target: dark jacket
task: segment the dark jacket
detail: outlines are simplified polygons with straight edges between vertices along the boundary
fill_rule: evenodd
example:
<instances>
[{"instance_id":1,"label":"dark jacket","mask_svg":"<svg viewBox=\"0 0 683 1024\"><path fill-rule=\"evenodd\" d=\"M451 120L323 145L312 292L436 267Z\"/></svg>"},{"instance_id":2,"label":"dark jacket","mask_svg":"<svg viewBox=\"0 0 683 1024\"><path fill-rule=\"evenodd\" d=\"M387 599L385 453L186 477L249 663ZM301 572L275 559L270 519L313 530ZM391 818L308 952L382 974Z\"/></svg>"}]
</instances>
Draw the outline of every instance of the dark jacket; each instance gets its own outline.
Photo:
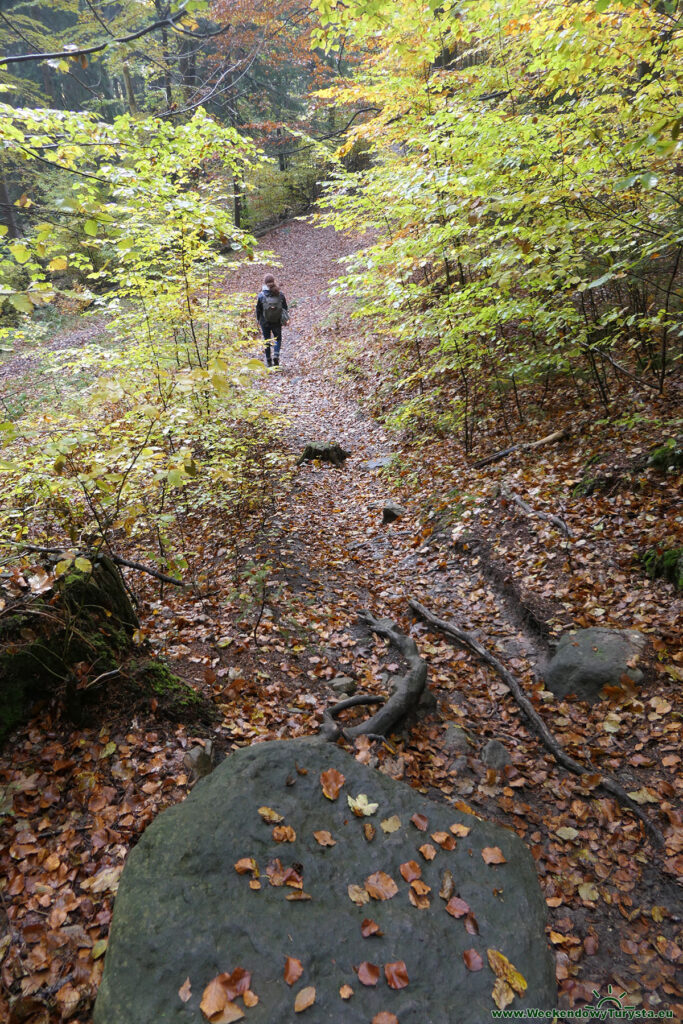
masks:
<instances>
[{"instance_id":1,"label":"dark jacket","mask_svg":"<svg viewBox=\"0 0 683 1024\"><path fill-rule=\"evenodd\" d=\"M264 316L263 301L266 296L271 294L269 289L265 288L258 294L256 309L256 317L260 325L263 325L264 321ZM289 308L284 294L280 289L279 294L282 299L282 306L285 311Z\"/></svg>"}]
</instances>

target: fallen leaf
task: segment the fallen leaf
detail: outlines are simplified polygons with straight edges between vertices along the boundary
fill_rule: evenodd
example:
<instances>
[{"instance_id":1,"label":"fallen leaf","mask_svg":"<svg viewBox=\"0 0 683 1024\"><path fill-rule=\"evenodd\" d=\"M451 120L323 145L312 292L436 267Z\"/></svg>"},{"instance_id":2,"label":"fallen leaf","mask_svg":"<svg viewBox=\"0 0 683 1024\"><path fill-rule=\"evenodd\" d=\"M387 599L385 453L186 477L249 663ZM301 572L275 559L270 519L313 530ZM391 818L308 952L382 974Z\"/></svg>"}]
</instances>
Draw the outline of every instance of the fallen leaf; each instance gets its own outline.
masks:
<instances>
[{"instance_id":1,"label":"fallen leaf","mask_svg":"<svg viewBox=\"0 0 683 1024\"><path fill-rule=\"evenodd\" d=\"M503 980L497 978L492 991L492 998L501 1011L514 1000L514 993L511 987Z\"/></svg>"},{"instance_id":2,"label":"fallen leaf","mask_svg":"<svg viewBox=\"0 0 683 1024\"><path fill-rule=\"evenodd\" d=\"M599 898L599 892L597 888L593 883L586 882L578 885L578 892L581 899L590 902L596 902Z\"/></svg>"},{"instance_id":3,"label":"fallen leaf","mask_svg":"<svg viewBox=\"0 0 683 1024\"><path fill-rule=\"evenodd\" d=\"M385 963L384 968L385 976L389 987L395 990L399 990L408 986L409 981L406 964L402 960L390 963Z\"/></svg>"},{"instance_id":4,"label":"fallen leaf","mask_svg":"<svg viewBox=\"0 0 683 1024\"><path fill-rule=\"evenodd\" d=\"M354 994L354 990L347 984L341 986L339 990L339 994L342 999L347 1000L351 998Z\"/></svg>"},{"instance_id":5,"label":"fallen leaf","mask_svg":"<svg viewBox=\"0 0 683 1024\"><path fill-rule=\"evenodd\" d=\"M280 814L271 808L266 806L263 806L258 809L258 813L264 821L269 824L278 824L284 820L284 816Z\"/></svg>"},{"instance_id":6,"label":"fallen leaf","mask_svg":"<svg viewBox=\"0 0 683 1024\"><path fill-rule=\"evenodd\" d=\"M447 901L453 896L455 888L454 878L451 871L449 869L445 869L442 876L441 886L439 892L439 896L443 899Z\"/></svg>"},{"instance_id":7,"label":"fallen leaf","mask_svg":"<svg viewBox=\"0 0 683 1024\"><path fill-rule=\"evenodd\" d=\"M359 794L357 798L347 796L348 803L355 815L360 817L374 814L378 808L379 804L369 802L367 795L363 794Z\"/></svg>"},{"instance_id":8,"label":"fallen leaf","mask_svg":"<svg viewBox=\"0 0 683 1024\"><path fill-rule=\"evenodd\" d=\"M370 842L374 839L376 832L375 826L368 822L363 823L363 831L366 841Z\"/></svg>"},{"instance_id":9,"label":"fallen leaf","mask_svg":"<svg viewBox=\"0 0 683 1024\"><path fill-rule=\"evenodd\" d=\"M223 1011L229 1001L225 986L221 980L220 975L210 981L204 990L200 1004L200 1009L209 1020Z\"/></svg>"},{"instance_id":10,"label":"fallen leaf","mask_svg":"<svg viewBox=\"0 0 683 1024\"><path fill-rule=\"evenodd\" d=\"M436 849L430 844L423 844L419 849L419 851L426 861L430 861L434 859L436 855Z\"/></svg>"},{"instance_id":11,"label":"fallen leaf","mask_svg":"<svg viewBox=\"0 0 683 1024\"><path fill-rule=\"evenodd\" d=\"M395 833L401 826L400 818L396 815L393 815L381 822L381 829L387 834Z\"/></svg>"},{"instance_id":12,"label":"fallen leaf","mask_svg":"<svg viewBox=\"0 0 683 1024\"><path fill-rule=\"evenodd\" d=\"M272 837L276 842L294 842L296 839L296 831L290 826L276 825L273 830Z\"/></svg>"},{"instance_id":13,"label":"fallen leaf","mask_svg":"<svg viewBox=\"0 0 683 1024\"><path fill-rule=\"evenodd\" d=\"M473 947L463 952L463 959L467 969L472 972L480 971L484 966L482 957L480 955Z\"/></svg>"},{"instance_id":14,"label":"fallen leaf","mask_svg":"<svg viewBox=\"0 0 683 1024\"><path fill-rule=\"evenodd\" d=\"M303 972L303 967L299 959L287 956L284 971L284 979L289 986L293 985L301 976Z\"/></svg>"},{"instance_id":15,"label":"fallen leaf","mask_svg":"<svg viewBox=\"0 0 683 1024\"><path fill-rule=\"evenodd\" d=\"M471 826L466 826L458 823L454 823L454 824L450 826L450 830L455 836L464 838L469 834L471 830Z\"/></svg>"},{"instance_id":16,"label":"fallen leaf","mask_svg":"<svg viewBox=\"0 0 683 1024\"><path fill-rule=\"evenodd\" d=\"M456 918L464 916L470 912L470 908L466 901L463 900L459 897L455 896L450 899L445 908L450 915Z\"/></svg>"},{"instance_id":17,"label":"fallen leaf","mask_svg":"<svg viewBox=\"0 0 683 1024\"><path fill-rule=\"evenodd\" d=\"M250 873L258 875L258 870L256 862L253 857L245 857L237 861L234 866L235 870L238 874L245 874Z\"/></svg>"},{"instance_id":18,"label":"fallen leaf","mask_svg":"<svg viewBox=\"0 0 683 1024\"><path fill-rule=\"evenodd\" d=\"M365 888L372 898L383 901L390 899L398 892L398 888L395 882L389 875L382 871L378 871L369 876L365 882Z\"/></svg>"},{"instance_id":19,"label":"fallen leaf","mask_svg":"<svg viewBox=\"0 0 683 1024\"><path fill-rule=\"evenodd\" d=\"M366 986L375 986L380 978L380 971L379 967L369 962L364 961L355 968L357 972L359 981Z\"/></svg>"},{"instance_id":20,"label":"fallen leaf","mask_svg":"<svg viewBox=\"0 0 683 1024\"><path fill-rule=\"evenodd\" d=\"M294 1005L294 1010L296 1013L300 1013L311 1007L315 1003L316 997L316 990L314 986L308 986L300 991L296 997Z\"/></svg>"},{"instance_id":21,"label":"fallen leaf","mask_svg":"<svg viewBox=\"0 0 683 1024\"><path fill-rule=\"evenodd\" d=\"M183 984L178 991L178 994L181 1000L185 1003L190 999L191 995L191 985L189 975Z\"/></svg>"},{"instance_id":22,"label":"fallen leaf","mask_svg":"<svg viewBox=\"0 0 683 1024\"><path fill-rule=\"evenodd\" d=\"M312 898L310 894L302 890L297 890L297 891L287 894L286 900L291 902L294 901L310 901Z\"/></svg>"},{"instance_id":23,"label":"fallen leaf","mask_svg":"<svg viewBox=\"0 0 683 1024\"><path fill-rule=\"evenodd\" d=\"M118 866L104 869L91 878L86 880L81 883L81 888L89 890L92 893L99 893L109 891L116 893L119 883L120 876L123 869L123 864Z\"/></svg>"},{"instance_id":24,"label":"fallen leaf","mask_svg":"<svg viewBox=\"0 0 683 1024\"><path fill-rule=\"evenodd\" d=\"M490 966L497 978L505 982L519 995L523 995L527 987L527 983L525 979L509 960L500 952L494 949L487 949L487 955Z\"/></svg>"},{"instance_id":25,"label":"fallen leaf","mask_svg":"<svg viewBox=\"0 0 683 1024\"><path fill-rule=\"evenodd\" d=\"M410 860L412 861L405 862L401 864L399 869L401 874L405 881L409 883L416 879L421 878L422 870L420 866L417 862Z\"/></svg>"},{"instance_id":26,"label":"fallen leaf","mask_svg":"<svg viewBox=\"0 0 683 1024\"><path fill-rule=\"evenodd\" d=\"M251 1008L257 1005L259 1001L259 997L250 989L248 989L244 992L243 999L244 1003L246 1007Z\"/></svg>"},{"instance_id":27,"label":"fallen leaf","mask_svg":"<svg viewBox=\"0 0 683 1024\"><path fill-rule=\"evenodd\" d=\"M426 831L428 827L428 820L423 814L415 813L410 819L412 824L420 831Z\"/></svg>"},{"instance_id":28,"label":"fallen leaf","mask_svg":"<svg viewBox=\"0 0 683 1024\"><path fill-rule=\"evenodd\" d=\"M440 846L445 850L450 851L456 848L456 841L452 835L446 832L438 831L431 834L431 838Z\"/></svg>"},{"instance_id":29,"label":"fallen leaf","mask_svg":"<svg viewBox=\"0 0 683 1024\"><path fill-rule=\"evenodd\" d=\"M245 1015L243 1011L237 1004L232 1001L228 1001L220 1013L211 1017L211 1024L233 1024L237 1021L243 1019Z\"/></svg>"},{"instance_id":30,"label":"fallen leaf","mask_svg":"<svg viewBox=\"0 0 683 1024\"><path fill-rule=\"evenodd\" d=\"M652 803L655 804L660 802L660 797L650 789L646 787L642 787L638 790L628 792L628 796L638 804Z\"/></svg>"},{"instance_id":31,"label":"fallen leaf","mask_svg":"<svg viewBox=\"0 0 683 1024\"><path fill-rule=\"evenodd\" d=\"M336 800L345 781L344 775L335 769L330 769L321 773L320 778L323 793L325 797L332 801Z\"/></svg>"},{"instance_id":32,"label":"fallen leaf","mask_svg":"<svg viewBox=\"0 0 683 1024\"><path fill-rule=\"evenodd\" d=\"M349 897L356 905L360 906L369 902L370 898L369 894L365 888L355 884L349 884L347 890Z\"/></svg>"},{"instance_id":33,"label":"fallen leaf","mask_svg":"<svg viewBox=\"0 0 683 1024\"><path fill-rule=\"evenodd\" d=\"M314 837L320 846L325 847L331 847L336 845L336 841L332 836L329 831L321 830L313 833Z\"/></svg>"},{"instance_id":34,"label":"fallen leaf","mask_svg":"<svg viewBox=\"0 0 683 1024\"><path fill-rule=\"evenodd\" d=\"M373 1017L372 1024L399 1024L398 1018L393 1014L386 1011L381 1011Z\"/></svg>"},{"instance_id":35,"label":"fallen leaf","mask_svg":"<svg viewBox=\"0 0 683 1024\"><path fill-rule=\"evenodd\" d=\"M555 834L560 838L566 840L572 840L577 838L580 834L578 830L574 828L569 826L565 826L557 829Z\"/></svg>"},{"instance_id":36,"label":"fallen leaf","mask_svg":"<svg viewBox=\"0 0 683 1024\"><path fill-rule=\"evenodd\" d=\"M361 933L363 937L369 937L373 935L381 936L383 934L378 924L373 919L364 919L361 925Z\"/></svg>"},{"instance_id":37,"label":"fallen leaf","mask_svg":"<svg viewBox=\"0 0 683 1024\"><path fill-rule=\"evenodd\" d=\"M499 847L495 846L496 847L484 847L482 851L482 857L484 860L487 865L506 863L506 859Z\"/></svg>"}]
</instances>

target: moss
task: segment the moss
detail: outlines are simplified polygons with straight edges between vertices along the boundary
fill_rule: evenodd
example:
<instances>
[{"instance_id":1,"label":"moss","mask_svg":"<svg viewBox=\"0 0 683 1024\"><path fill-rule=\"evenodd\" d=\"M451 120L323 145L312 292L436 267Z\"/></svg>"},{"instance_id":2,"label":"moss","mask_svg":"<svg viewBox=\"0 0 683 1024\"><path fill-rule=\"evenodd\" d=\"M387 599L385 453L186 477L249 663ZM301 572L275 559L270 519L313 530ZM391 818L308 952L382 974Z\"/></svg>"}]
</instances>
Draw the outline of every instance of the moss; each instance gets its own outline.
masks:
<instances>
[{"instance_id":1,"label":"moss","mask_svg":"<svg viewBox=\"0 0 683 1024\"><path fill-rule=\"evenodd\" d=\"M656 547L649 549L642 555L641 559L647 574L651 579L660 578L668 580L677 590L683 590L683 547L672 546L668 548Z\"/></svg>"},{"instance_id":2,"label":"moss","mask_svg":"<svg viewBox=\"0 0 683 1024\"><path fill-rule=\"evenodd\" d=\"M652 451L648 459L648 465L664 473L670 470L679 470L683 469L683 435L670 438L662 445Z\"/></svg>"},{"instance_id":3,"label":"moss","mask_svg":"<svg viewBox=\"0 0 683 1024\"><path fill-rule=\"evenodd\" d=\"M193 688L173 673L165 663L159 660L151 659L138 663L133 667L135 676L142 684L146 691L159 697L179 708L196 706L202 703L202 698Z\"/></svg>"}]
</instances>

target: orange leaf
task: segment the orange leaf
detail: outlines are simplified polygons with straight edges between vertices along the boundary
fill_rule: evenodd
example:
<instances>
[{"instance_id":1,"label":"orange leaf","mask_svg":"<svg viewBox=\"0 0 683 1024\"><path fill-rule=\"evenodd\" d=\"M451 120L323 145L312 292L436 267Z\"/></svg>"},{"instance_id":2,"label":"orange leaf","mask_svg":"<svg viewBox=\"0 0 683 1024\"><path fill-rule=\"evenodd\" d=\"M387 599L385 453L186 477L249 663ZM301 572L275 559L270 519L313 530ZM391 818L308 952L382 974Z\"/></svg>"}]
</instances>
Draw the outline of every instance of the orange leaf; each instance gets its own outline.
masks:
<instances>
[{"instance_id":1,"label":"orange leaf","mask_svg":"<svg viewBox=\"0 0 683 1024\"><path fill-rule=\"evenodd\" d=\"M398 1018L393 1014L386 1011L382 1011L375 1015L372 1020L372 1024L399 1024Z\"/></svg>"},{"instance_id":2,"label":"orange leaf","mask_svg":"<svg viewBox=\"0 0 683 1024\"><path fill-rule=\"evenodd\" d=\"M353 996L354 992L352 988L348 984L344 984L346 985L341 986L339 992L341 998L345 1000L349 999Z\"/></svg>"},{"instance_id":3,"label":"orange leaf","mask_svg":"<svg viewBox=\"0 0 683 1024\"><path fill-rule=\"evenodd\" d=\"M287 956L284 971L284 979L289 986L293 985L301 976L303 972L303 967L301 962L299 959Z\"/></svg>"},{"instance_id":4,"label":"orange leaf","mask_svg":"<svg viewBox=\"0 0 683 1024\"><path fill-rule=\"evenodd\" d=\"M222 1011L211 1018L211 1024L231 1024L244 1018L245 1014L237 1004L231 1001L228 1001Z\"/></svg>"},{"instance_id":5,"label":"orange leaf","mask_svg":"<svg viewBox=\"0 0 683 1024\"><path fill-rule=\"evenodd\" d=\"M436 849L430 844L425 844L419 848L419 851L426 861L430 861L434 859L436 855Z\"/></svg>"},{"instance_id":6,"label":"orange leaf","mask_svg":"<svg viewBox=\"0 0 683 1024\"><path fill-rule=\"evenodd\" d=\"M258 874L258 870L256 862L253 857L244 857L234 864L235 871L239 874L255 873Z\"/></svg>"},{"instance_id":7,"label":"orange leaf","mask_svg":"<svg viewBox=\"0 0 683 1024\"><path fill-rule=\"evenodd\" d=\"M369 902L370 897L366 889L355 884L350 884L347 888L347 890L349 897L356 905L361 906Z\"/></svg>"},{"instance_id":8,"label":"orange leaf","mask_svg":"<svg viewBox=\"0 0 683 1024\"><path fill-rule=\"evenodd\" d=\"M380 976L380 971L379 967L364 960L356 969L359 981L366 986L376 986Z\"/></svg>"},{"instance_id":9,"label":"orange leaf","mask_svg":"<svg viewBox=\"0 0 683 1024\"><path fill-rule=\"evenodd\" d=\"M218 976L211 981L205 988L200 1005L200 1008L206 1017L210 1020L221 1012L225 1007L228 1002L228 998L225 987L221 980L222 976Z\"/></svg>"},{"instance_id":10,"label":"orange leaf","mask_svg":"<svg viewBox=\"0 0 683 1024\"><path fill-rule=\"evenodd\" d=\"M460 837L465 837L471 832L471 827L467 826L457 823L450 826L450 830L455 836Z\"/></svg>"},{"instance_id":11,"label":"orange leaf","mask_svg":"<svg viewBox=\"0 0 683 1024\"><path fill-rule=\"evenodd\" d=\"M470 912L470 907L465 901L454 895L446 905L446 910L452 917L459 918Z\"/></svg>"},{"instance_id":12,"label":"orange leaf","mask_svg":"<svg viewBox=\"0 0 683 1024\"><path fill-rule=\"evenodd\" d=\"M468 970L474 972L481 970L483 967L483 960L479 953L473 948L463 951L463 959Z\"/></svg>"},{"instance_id":13,"label":"orange leaf","mask_svg":"<svg viewBox=\"0 0 683 1024\"><path fill-rule=\"evenodd\" d=\"M303 989L297 994L294 1005L294 1009L296 1013L300 1013L304 1011L314 1004L316 999L316 990L314 986L310 986Z\"/></svg>"},{"instance_id":14,"label":"orange leaf","mask_svg":"<svg viewBox=\"0 0 683 1024\"><path fill-rule=\"evenodd\" d=\"M393 897L398 891L397 885L389 875L382 871L378 871L369 876L365 882L365 888L372 898L379 900L387 900Z\"/></svg>"},{"instance_id":15,"label":"orange leaf","mask_svg":"<svg viewBox=\"0 0 683 1024\"><path fill-rule=\"evenodd\" d=\"M345 781L344 775L335 769L330 769L321 773L320 777L323 793L330 800L336 800Z\"/></svg>"},{"instance_id":16,"label":"orange leaf","mask_svg":"<svg viewBox=\"0 0 683 1024\"><path fill-rule=\"evenodd\" d=\"M439 831L432 834L431 837L434 841L444 849L451 852L456 846L456 841L453 836L446 832Z\"/></svg>"},{"instance_id":17,"label":"orange leaf","mask_svg":"<svg viewBox=\"0 0 683 1024\"><path fill-rule=\"evenodd\" d=\"M371 842L374 838L376 830L374 826L368 822L363 823L363 831L366 841Z\"/></svg>"},{"instance_id":18,"label":"orange leaf","mask_svg":"<svg viewBox=\"0 0 683 1024\"><path fill-rule=\"evenodd\" d=\"M294 842L296 839L296 831L290 826L276 825L273 830L272 837L276 842Z\"/></svg>"},{"instance_id":19,"label":"orange leaf","mask_svg":"<svg viewBox=\"0 0 683 1024\"><path fill-rule=\"evenodd\" d=\"M373 919L364 919L361 926L361 933L363 937L369 937L372 935L376 935L380 936L383 934L378 924Z\"/></svg>"},{"instance_id":20,"label":"orange leaf","mask_svg":"<svg viewBox=\"0 0 683 1024\"><path fill-rule=\"evenodd\" d=\"M506 863L506 859L499 847L485 847L482 851L482 857L487 865Z\"/></svg>"},{"instance_id":21,"label":"orange leaf","mask_svg":"<svg viewBox=\"0 0 683 1024\"><path fill-rule=\"evenodd\" d=\"M221 974L218 978L225 988L228 1000L233 1000L241 995L250 988L251 978L251 972L240 967L236 967L231 974L225 973Z\"/></svg>"},{"instance_id":22,"label":"orange leaf","mask_svg":"<svg viewBox=\"0 0 683 1024\"><path fill-rule=\"evenodd\" d=\"M405 881L409 883L421 877L422 871L420 865L414 861L409 861L401 864L399 869L401 874Z\"/></svg>"},{"instance_id":23,"label":"orange leaf","mask_svg":"<svg viewBox=\"0 0 683 1024\"><path fill-rule=\"evenodd\" d=\"M413 825L420 831L426 831L428 827L428 820L423 814L415 813L410 819Z\"/></svg>"},{"instance_id":24,"label":"orange leaf","mask_svg":"<svg viewBox=\"0 0 683 1024\"><path fill-rule=\"evenodd\" d=\"M259 998L251 989L247 989L243 996L244 1003L246 1007L250 1008L255 1006L259 1003Z\"/></svg>"},{"instance_id":25,"label":"orange leaf","mask_svg":"<svg viewBox=\"0 0 683 1024\"><path fill-rule=\"evenodd\" d=\"M403 961L392 962L384 965L385 976L389 987L395 990L403 989L408 986L409 982L406 965Z\"/></svg>"},{"instance_id":26,"label":"orange leaf","mask_svg":"<svg viewBox=\"0 0 683 1024\"><path fill-rule=\"evenodd\" d=\"M336 845L336 841L332 836L328 830L321 830L313 833L315 840L323 847L331 847Z\"/></svg>"},{"instance_id":27,"label":"orange leaf","mask_svg":"<svg viewBox=\"0 0 683 1024\"><path fill-rule=\"evenodd\" d=\"M183 1002L187 1002L191 996L191 986L189 976L188 976L183 984L180 988L178 992L180 998Z\"/></svg>"}]
</instances>

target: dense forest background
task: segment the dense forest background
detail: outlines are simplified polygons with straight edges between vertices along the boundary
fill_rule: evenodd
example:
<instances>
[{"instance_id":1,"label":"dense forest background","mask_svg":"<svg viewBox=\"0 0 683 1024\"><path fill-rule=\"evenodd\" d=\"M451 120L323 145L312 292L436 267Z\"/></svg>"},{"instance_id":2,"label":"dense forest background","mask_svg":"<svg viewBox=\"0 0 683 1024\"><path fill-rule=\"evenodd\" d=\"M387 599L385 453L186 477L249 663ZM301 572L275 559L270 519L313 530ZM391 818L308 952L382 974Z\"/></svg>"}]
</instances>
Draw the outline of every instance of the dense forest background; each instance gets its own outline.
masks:
<instances>
[{"instance_id":1,"label":"dense forest background","mask_svg":"<svg viewBox=\"0 0 683 1024\"><path fill-rule=\"evenodd\" d=\"M567 1006L589 1002L593 985L615 985L647 1007L677 1006L674 877L682 874L679 812L680 592L683 585L681 363L683 331L683 13L680 0L444 0L185 0L1 0L0 22L0 738L9 737L0 772L0 815L14 835L1 854L9 882L0 891L1 1008L19 1020L91 1019L117 879L92 890L90 880L115 870L154 813L185 796L193 767L178 769L194 738L210 748L317 731L335 673L350 671L374 694L392 678L376 645L350 659L358 607L413 623L405 598L436 599L499 652L517 636L509 661L585 776L570 781L505 707L507 695L435 640L419 635L442 713L371 748L380 768L497 816L530 842L552 918L560 994ZM642 689L624 672L600 703L552 702L542 680L544 659L565 629L638 630L647 641ZM253 305L266 268L283 280L294 319L278 372L265 373ZM482 768L466 739L454 783L441 726L455 715L487 739L502 737L518 751L516 767ZM354 449L344 470L306 461L304 443L325 441ZM160 771L163 743L171 753L159 788L131 796L134 782ZM622 778L621 797L600 790L600 765ZM61 933L64 922L88 928L88 944ZM372 515L390 499L384 531L373 535ZM93 839L83 839L74 806L92 819ZM48 899L51 871L71 895ZM41 830L55 840L49 857L35 838ZM544 770L513 774L541 756Z\"/></svg>"}]
</instances>

